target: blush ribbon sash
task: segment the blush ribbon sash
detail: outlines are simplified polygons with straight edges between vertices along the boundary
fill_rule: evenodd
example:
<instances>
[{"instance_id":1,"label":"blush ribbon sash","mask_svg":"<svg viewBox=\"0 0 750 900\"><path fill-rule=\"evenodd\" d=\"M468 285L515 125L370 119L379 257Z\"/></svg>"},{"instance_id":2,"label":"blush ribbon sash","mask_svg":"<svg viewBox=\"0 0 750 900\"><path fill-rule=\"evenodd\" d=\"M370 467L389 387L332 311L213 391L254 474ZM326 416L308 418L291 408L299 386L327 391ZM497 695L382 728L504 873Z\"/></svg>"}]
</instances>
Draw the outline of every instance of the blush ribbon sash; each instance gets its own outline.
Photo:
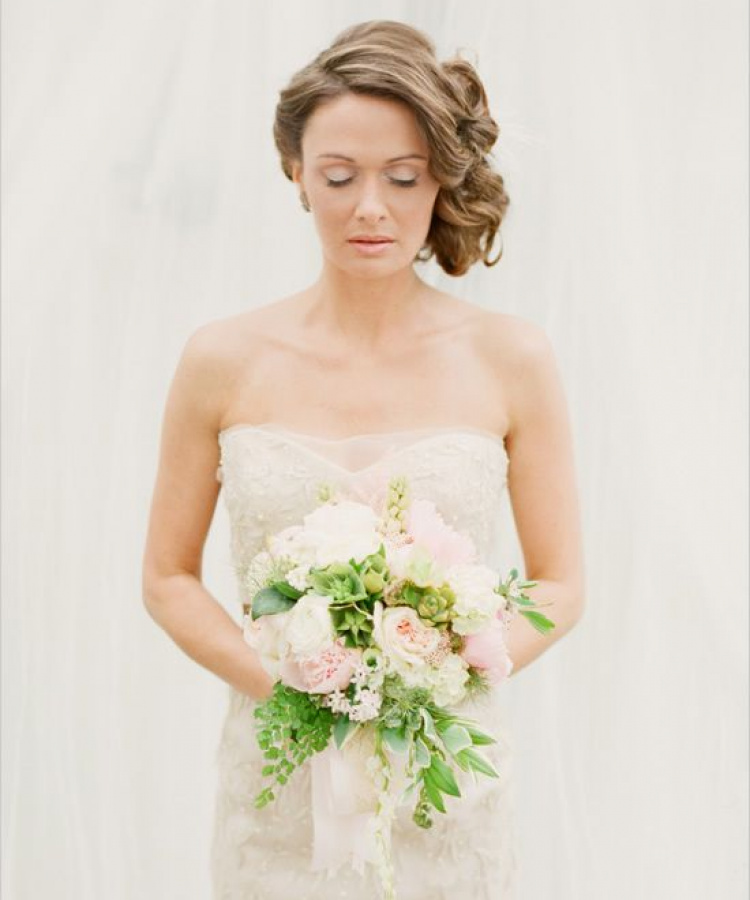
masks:
<instances>
[{"instance_id":1,"label":"blush ribbon sash","mask_svg":"<svg viewBox=\"0 0 750 900\"><path fill-rule=\"evenodd\" d=\"M376 838L378 790L367 761L374 755L373 728L360 728L353 732L340 749L333 742L310 758L313 830L313 849L312 868L316 870L327 869L331 875L342 865L348 862L361 874L366 862L378 865L379 856ZM391 769L391 782L388 793L392 797L400 797L407 782L403 762L389 754Z\"/></svg>"}]
</instances>

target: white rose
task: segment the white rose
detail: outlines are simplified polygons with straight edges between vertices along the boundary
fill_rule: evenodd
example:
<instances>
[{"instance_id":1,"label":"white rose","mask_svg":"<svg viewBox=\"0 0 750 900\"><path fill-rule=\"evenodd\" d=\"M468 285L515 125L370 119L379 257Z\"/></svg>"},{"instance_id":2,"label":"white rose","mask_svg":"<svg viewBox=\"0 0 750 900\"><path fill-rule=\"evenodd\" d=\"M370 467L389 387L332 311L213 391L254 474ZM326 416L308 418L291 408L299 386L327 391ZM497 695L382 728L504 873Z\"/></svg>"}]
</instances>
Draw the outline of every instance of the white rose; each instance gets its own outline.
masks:
<instances>
[{"instance_id":1,"label":"white rose","mask_svg":"<svg viewBox=\"0 0 750 900\"><path fill-rule=\"evenodd\" d=\"M382 537L377 530L379 518L376 512L368 505L347 500L337 502L328 502L304 517L304 543L312 548L315 556L314 565L322 568L334 562L345 562L352 558L360 559L378 550Z\"/></svg>"},{"instance_id":2,"label":"white rose","mask_svg":"<svg viewBox=\"0 0 750 900\"><path fill-rule=\"evenodd\" d=\"M335 632L329 609L330 597L310 593L302 596L288 612L289 620L286 629L286 636L291 652L298 660L318 655L335 640Z\"/></svg>"},{"instance_id":3,"label":"white rose","mask_svg":"<svg viewBox=\"0 0 750 900\"><path fill-rule=\"evenodd\" d=\"M383 608L383 604L378 601L374 609L373 638L386 657L391 669L404 676L409 683L414 683L413 677L422 669L428 666L425 658L435 651L440 643L441 633L434 625L423 622L413 608L404 606Z\"/></svg>"},{"instance_id":4,"label":"white rose","mask_svg":"<svg viewBox=\"0 0 750 900\"><path fill-rule=\"evenodd\" d=\"M262 616L254 620L250 616L246 616L243 632L244 639L249 646L256 650L264 669L275 679L279 679L281 663L288 653L288 645L286 637L286 628L289 621L289 611L286 612Z\"/></svg>"},{"instance_id":5,"label":"white rose","mask_svg":"<svg viewBox=\"0 0 750 900\"><path fill-rule=\"evenodd\" d=\"M489 625L503 602L503 598L493 589L499 585L499 578L496 572L484 565L458 564L449 567L446 571L446 579L456 595L453 611L452 629L456 632L463 635L476 633Z\"/></svg>"}]
</instances>

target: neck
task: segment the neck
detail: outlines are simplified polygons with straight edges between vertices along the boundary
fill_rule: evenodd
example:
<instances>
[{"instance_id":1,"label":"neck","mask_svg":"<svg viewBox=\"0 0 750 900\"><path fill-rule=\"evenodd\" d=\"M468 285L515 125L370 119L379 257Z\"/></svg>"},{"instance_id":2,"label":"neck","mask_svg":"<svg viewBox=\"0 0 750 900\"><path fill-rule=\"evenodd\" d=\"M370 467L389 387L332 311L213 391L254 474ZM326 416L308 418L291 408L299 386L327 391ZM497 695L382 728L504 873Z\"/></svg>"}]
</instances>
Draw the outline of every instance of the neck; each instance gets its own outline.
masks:
<instances>
[{"instance_id":1,"label":"neck","mask_svg":"<svg viewBox=\"0 0 750 900\"><path fill-rule=\"evenodd\" d=\"M381 278L363 278L352 275L326 263L318 279L310 290L310 300L306 313L307 324L326 330L330 334L369 350L388 345L392 338L403 337L404 331L418 325L429 289L410 266Z\"/></svg>"}]
</instances>

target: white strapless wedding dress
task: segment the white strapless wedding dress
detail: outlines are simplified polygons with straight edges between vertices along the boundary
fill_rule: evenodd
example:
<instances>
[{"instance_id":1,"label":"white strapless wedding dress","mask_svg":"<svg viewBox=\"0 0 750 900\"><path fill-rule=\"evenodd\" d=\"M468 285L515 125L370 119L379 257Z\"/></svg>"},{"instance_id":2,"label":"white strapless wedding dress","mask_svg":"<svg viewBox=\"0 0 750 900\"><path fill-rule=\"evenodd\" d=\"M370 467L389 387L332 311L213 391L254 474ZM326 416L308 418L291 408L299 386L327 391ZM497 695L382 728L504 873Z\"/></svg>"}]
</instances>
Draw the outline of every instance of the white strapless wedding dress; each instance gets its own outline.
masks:
<instances>
[{"instance_id":1,"label":"white strapless wedding dress","mask_svg":"<svg viewBox=\"0 0 750 900\"><path fill-rule=\"evenodd\" d=\"M263 548L264 535L297 523L319 503L318 489L325 482L350 497L368 502L393 474L408 475L413 496L432 499L448 523L471 536L484 563L497 566L499 512L505 493L508 459L501 437L469 426L432 428L330 439L317 438L268 423L261 425L236 424L220 432L221 463L217 472L230 520L233 563L238 570ZM217 753L217 792L211 857L213 900L379 900L379 878L369 865L362 876L346 865L331 877L311 867L312 847L311 784L309 763L296 770L272 803L257 811L252 801L268 780L262 777L263 758L254 735L253 700L229 687L228 706ZM518 880L511 771L512 749L501 701L506 686L500 685L491 695L461 707L461 712L480 721L498 740L484 749L500 774L498 780L479 776L476 783L460 771L461 799L447 798L447 814L434 813L434 827L424 830L413 823L409 806L398 808L392 831L397 900L516 900Z\"/></svg>"}]
</instances>

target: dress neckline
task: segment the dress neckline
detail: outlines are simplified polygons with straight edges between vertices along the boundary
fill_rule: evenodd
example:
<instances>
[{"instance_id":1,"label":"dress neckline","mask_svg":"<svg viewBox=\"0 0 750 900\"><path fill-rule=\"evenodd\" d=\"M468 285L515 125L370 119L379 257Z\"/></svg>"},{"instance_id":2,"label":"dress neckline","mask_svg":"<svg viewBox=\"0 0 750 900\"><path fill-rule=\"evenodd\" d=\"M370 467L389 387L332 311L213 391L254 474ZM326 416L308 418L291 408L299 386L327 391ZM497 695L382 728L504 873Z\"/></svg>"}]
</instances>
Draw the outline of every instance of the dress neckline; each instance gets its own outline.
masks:
<instances>
[{"instance_id":1,"label":"dress neckline","mask_svg":"<svg viewBox=\"0 0 750 900\"><path fill-rule=\"evenodd\" d=\"M218 433L219 438L236 431L247 430L267 431L327 444L336 443L345 443L363 439L386 439L394 437L402 438L408 435L416 435L425 436L435 434L467 433L482 436L505 448L505 438L496 433L477 426L461 424L453 425L441 425L373 432L366 432L340 437L319 436L296 430L274 422L252 423L238 422L221 429Z\"/></svg>"}]
</instances>

